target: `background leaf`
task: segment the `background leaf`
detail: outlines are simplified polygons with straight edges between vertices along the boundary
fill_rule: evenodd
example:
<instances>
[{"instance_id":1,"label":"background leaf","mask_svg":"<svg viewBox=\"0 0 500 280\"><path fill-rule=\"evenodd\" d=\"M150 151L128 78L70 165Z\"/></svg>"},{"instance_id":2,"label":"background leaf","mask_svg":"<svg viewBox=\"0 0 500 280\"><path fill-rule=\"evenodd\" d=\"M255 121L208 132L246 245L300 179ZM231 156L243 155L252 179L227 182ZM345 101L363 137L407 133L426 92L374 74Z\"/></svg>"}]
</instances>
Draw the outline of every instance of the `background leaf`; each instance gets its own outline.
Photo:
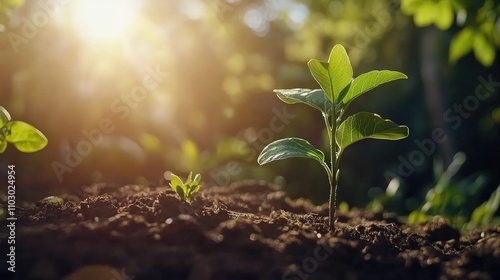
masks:
<instances>
[{"instance_id":1,"label":"background leaf","mask_svg":"<svg viewBox=\"0 0 500 280\"><path fill-rule=\"evenodd\" d=\"M408 127L398 125L391 121L386 119L382 119L378 114L365 112L360 112L348 117L338 128L336 139L338 145L343 149L352 144L360 140L368 138L391 140L398 140L407 137L409 133Z\"/></svg>"},{"instance_id":2,"label":"background leaf","mask_svg":"<svg viewBox=\"0 0 500 280\"><path fill-rule=\"evenodd\" d=\"M5 140L10 143L14 145L19 151L28 153L38 151L42 149L47 145L48 141L46 137L37 129L31 125L27 123L20 121L10 121L6 125L8 131L5 136Z\"/></svg>"},{"instance_id":3,"label":"background leaf","mask_svg":"<svg viewBox=\"0 0 500 280\"><path fill-rule=\"evenodd\" d=\"M422 2L421 0L402 0L401 3L401 8L404 13L409 14L414 14L418 9Z\"/></svg>"},{"instance_id":4,"label":"background leaf","mask_svg":"<svg viewBox=\"0 0 500 280\"><path fill-rule=\"evenodd\" d=\"M415 25L421 27L429 25L433 23L436 17L436 13L438 12L438 3L432 2L423 2L419 7L419 8L415 10L414 17L414 21Z\"/></svg>"},{"instance_id":5,"label":"background leaf","mask_svg":"<svg viewBox=\"0 0 500 280\"><path fill-rule=\"evenodd\" d=\"M303 139L297 138L287 138L285 139L281 139L271 143L264 148L258 158L258 163L262 165L273 161L286 159L289 158L298 157L314 159L322 163L324 162L324 156L323 152L317 149L313 146L307 141Z\"/></svg>"},{"instance_id":6,"label":"background leaf","mask_svg":"<svg viewBox=\"0 0 500 280\"><path fill-rule=\"evenodd\" d=\"M442 30L446 30L450 28L453 23L454 19L454 13L452 5L450 1L441 1L436 5L437 9L435 15L435 23L438 28Z\"/></svg>"},{"instance_id":7,"label":"background leaf","mask_svg":"<svg viewBox=\"0 0 500 280\"><path fill-rule=\"evenodd\" d=\"M413 15L415 25L421 27L429 25L434 23L438 28L442 30L446 30L450 28L454 21L455 17L453 6L449 0L431 1L407 0L403 0L401 4L402 4L402 11L406 14Z\"/></svg>"},{"instance_id":8,"label":"background leaf","mask_svg":"<svg viewBox=\"0 0 500 280\"><path fill-rule=\"evenodd\" d=\"M455 62L466 54L472 49L472 45L475 31L472 27L467 27L460 31L452 40L450 45L449 58L450 62Z\"/></svg>"},{"instance_id":9,"label":"background leaf","mask_svg":"<svg viewBox=\"0 0 500 280\"><path fill-rule=\"evenodd\" d=\"M343 99L343 104L347 105L353 100L364 93L382 84L395 80L408 78L405 74L395 71L384 70L382 71L371 71L363 74L354 79L349 89L347 95Z\"/></svg>"},{"instance_id":10,"label":"background leaf","mask_svg":"<svg viewBox=\"0 0 500 280\"><path fill-rule=\"evenodd\" d=\"M490 198L474 210L471 216L471 223L475 226L482 226L486 227L490 224L493 217L497 210L500 205L500 186L490 195Z\"/></svg>"},{"instance_id":11,"label":"background leaf","mask_svg":"<svg viewBox=\"0 0 500 280\"><path fill-rule=\"evenodd\" d=\"M325 94L323 90L319 89L313 89L315 90L307 89L296 88L294 89L277 89L273 91L277 94L279 99L288 104L292 104L301 103L308 105L323 112L327 114L332 107L331 102L327 99Z\"/></svg>"},{"instance_id":12,"label":"background leaf","mask_svg":"<svg viewBox=\"0 0 500 280\"><path fill-rule=\"evenodd\" d=\"M475 56L481 64L488 67L492 65L495 59L495 48L492 44L487 38L486 35L481 32L477 32L475 36L474 37L473 43L474 51Z\"/></svg>"}]
</instances>

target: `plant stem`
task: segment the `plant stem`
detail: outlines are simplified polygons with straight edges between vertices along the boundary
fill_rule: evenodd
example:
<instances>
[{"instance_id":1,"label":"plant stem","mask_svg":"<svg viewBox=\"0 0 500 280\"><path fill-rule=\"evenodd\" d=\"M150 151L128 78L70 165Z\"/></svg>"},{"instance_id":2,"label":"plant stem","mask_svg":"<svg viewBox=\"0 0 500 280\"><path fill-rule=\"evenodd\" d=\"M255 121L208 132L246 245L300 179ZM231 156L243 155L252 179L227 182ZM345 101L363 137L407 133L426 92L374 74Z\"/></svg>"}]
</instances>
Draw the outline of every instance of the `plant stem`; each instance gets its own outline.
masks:
<instances>
[{"instance_id":1,"label":"plant stem","mask_svg":"<svg viewBox=\"0 0 500 280\"><path fill-rule=\"evenodd\" d=\"M329 203L329 228L332 232L335 228L335 221L336 199L336 188L337 182L336 177L336 168L337 164L336 149L335 137L336 131L336 120L334 112L331 116L331 123L329 119L329 114L323 114L327 130L329 140L330 158L330 167L325 163L322 164L327 172L329 181L330 188Z\"/></svg>"},{"instance_id":2,"label":"plant stem","mask_svg":"<svg viewBox=\"0 0 500 280\"><path fill-rule=\"evenodd\" d=\"M338 180L338 170L339 162L342 152L337 145L335 141L336 137L337 129L337 119L334 112L331 115L331 121L329 120L330 115L326 114L323 115L327 129L329 139L330 159L330 166L323 162L323 166L327 172L329 181L330 188L329 203L329 228L332 232L335 228L336 216L336 199ZM342 112L339 116L339 119L342 114Z\"/></svg>"}]
</instances>

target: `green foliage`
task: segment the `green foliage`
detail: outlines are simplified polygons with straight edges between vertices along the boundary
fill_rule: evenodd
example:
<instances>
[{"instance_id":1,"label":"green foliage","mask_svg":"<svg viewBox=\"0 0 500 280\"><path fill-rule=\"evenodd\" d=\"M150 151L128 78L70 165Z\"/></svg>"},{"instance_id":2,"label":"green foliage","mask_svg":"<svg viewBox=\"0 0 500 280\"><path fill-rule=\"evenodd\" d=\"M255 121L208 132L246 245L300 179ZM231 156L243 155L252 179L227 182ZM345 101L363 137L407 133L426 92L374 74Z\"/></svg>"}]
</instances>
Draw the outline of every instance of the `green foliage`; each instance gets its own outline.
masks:
<instances>
[{"instance_id":1,"label":"green foliage","mask_svg":"<svg viewBox=\"0 0 500 280\"><path fill-rule=\"evenodd\" d=\"M467 226L468 229L480 227L488 227L500 224L500 218L495 219L494 216L498 209L500 205L500 186L491 194L490 198L474 210L471 216L470 221Z\"/></svg>"},{"instance_id":2,"label":"green foliage","mask_svg":"<svg viewBox=\"0 0 500 280\"><path fill-rule=\"evenodd\" d=\"M167 149L167 155L169 162L176 162L176 169L180 172L188 172L191 170L195 170L201 173L206 172L213 169L217 166L232 159L243 159L249 156L246 150L248 148L246 142L236 138L231 138L227 138L219 139L218 140L214 147L204 150L192 140L187 139L182 142L180 149L173 145Z\"/></svg>"},{"instance_id":3,"label":"green foliage","mask_svg":"<svg viewBox=\"0 0 500 280\"><path fill-rule=\"evenodd\" d=\"M289 158L298 157L314 159L323 164L325 157L322 151L315 148L307 141L303 139L297 138L287 138L285 139L281 139L274 142L262 151L259 157L259 164L265 164L276 160L280 160Z\"/></svg>"},{"instance_id":4,"label":"green foliage","mask_svg":"<svg viewBox=\"0 0 500 280\"><path fill-rule=\"evenodd\" d=\"M434 186L427 191L425 197L419 207L411 212L408 216L408 223L415 224L427 221L437 216L442 217L450 221L455 227L465 230L471 230L478 227L483 227L494 226L500 224L500 220L494 218L494 214L498 209L500 202L500 187L495 191L487 201L479 205L477 202L481 190L485 184L486 180L484 176L471 176L455 182L453 178L465 162L465 155L462 153L457 153L449 167L444 172L437 170L436 173L437 181Z\"/></svg>"},{"instance_id":5,"label":"green foliage","mask_svg":"<svg viewBox=\"0 0 500 280\"><path fill-rule=\"evenodd\" d=\"M344 149L348 146L360 140L368 138L391 140L396 140L404 138L408 135L408 128L405 126L399 126L389 120L381 118L378 114L363 112L359 112L347 118L337 129L336 141L338 146L342 149Z\"/></svg>"},{"instance_id":6,"label":"green foliage","mask_svg":"<svg viewBox=\"0 0 500 280\"><path fill-rule=\"evenodd\" d=\"M195 194L199 191L200 187L201 175L197 173L193 179L192 176L192 172L190 172L186 181L187 182L182 182L182 180L176 175L172 173L171 178L170 186L179 196L183 201L190 203Z\"/></svg>"},{"instance_id":7,"label":"green foliage","mask_svg":"<svg viewBox=\"0 0 500 280\"><path fill-rule=\"evenodd\" d=\"M46 137L38 129L27 123L20 121L11 121L11 117L7 110L0 105L0 153L4 152L7 146L7 143L10 143L16 147L19 151L27 153L39 151L47 145L48 141Z\"/></svg>"},{"instance_id":8,"label":"green foliage","mask_svg":"<svg viewBox=\"0 0 500 280\"><path fill-rule=\"evenodd\" d=\"M329 137L330 149L330 166L326 163L324 154L304 139L294 138L288 138L275 141L266 146L258 157L258 163L262 165L277 160L281 160L293 157L298 157L314 159L321 163L328 175L330 186L330 215L329 220L331 230L334 226L337 182L338 181L339 161L344 150L348 146L360 140L368 138L392 140L398 140L408 136L408 127L398 125L389 120L384 120L377 114L365 112L355 113L342 122L343 114L352 101L371 89L388 82L399 79L407 79L406 75L393 71L372 71L353 79L353 71L346 51L342 45L335 45L330 54L328 62L323 62L313 59L309 61L308 65L313 76L320 86L321 90L317 89L313 90L307 89L275 90L279 99L289 104L302 103L308 105L322 112Z\"/></svg>"},{"instance_id":9,"label":"green foliage","mask_svg":"<svg viewBox=\"0 0 500 280\"><path fill-rule=\"evenodd\" d=\"M402 0L402 10L407 14L414 15L414 21L417 26L425 26L429 25L434 24L439 28L443 30L449 29L453 23L454 17L454 12L453 7L451 1L445 0L436 1L432 0L425 1L419 0Z\"/></svg>"},{"instance_id":10,"label":"green foliage","mask_svg":"<svg viewBox=\"0 0 500 280\"><path fill-rule=\"evenodd\" d=\"M416 26L421 27L434 24L442 30L448 30L457 18L457 24L463 28L454 36L450 45L449 56L449 60L453 63L468 53L473 51L476 58L479 62L485 66L491 66L495 59L496 53L495 48L500 48L500 27L498 23L500 19L500 1L494 0L479 1L475 2L464 0L403 0L401 8L404 13L408 15L412 15Z\"/></svg>"}]
</instances>

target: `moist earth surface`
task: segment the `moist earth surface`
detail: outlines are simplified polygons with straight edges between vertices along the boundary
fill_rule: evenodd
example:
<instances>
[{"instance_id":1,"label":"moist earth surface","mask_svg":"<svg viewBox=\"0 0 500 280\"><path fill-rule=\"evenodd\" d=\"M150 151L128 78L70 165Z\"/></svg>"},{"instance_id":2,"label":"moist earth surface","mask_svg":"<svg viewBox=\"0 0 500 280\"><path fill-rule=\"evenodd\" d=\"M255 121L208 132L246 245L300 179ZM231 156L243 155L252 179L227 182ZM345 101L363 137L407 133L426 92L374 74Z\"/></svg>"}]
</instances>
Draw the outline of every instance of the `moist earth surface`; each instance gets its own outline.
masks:
<instances>
[{"instance_id":1,"label":"moist earth surface","mask_svg":"<svg viewBox=\"0 0 500 280\"><path fill-rule=\"evenodd\" d=\"M15 273L8 271L6 260L0 264L2 279L90 279L94 280L105 279L200 279L287 279L291 280L318 279L500 279L500 228L491 228L462 234L445 221L438 219L419 225L407 225L398 217L386 212L369 212L357 209L347 212L337 211L336 229L330 233L327 228L328 209L326 205L316 206L303 199L291 200L278 187L259 181L242 181L227 187L215 186L203 186L190 205L181 201L169 187L161 187L129 185L118 187L106 184L97 184L83 188L79 193L62 195L64 203L48 200L18 203L16 228ZM2 252L8 252L7 238L9 229L5 225L0 228Z\"/></svg>"}]
</instances>

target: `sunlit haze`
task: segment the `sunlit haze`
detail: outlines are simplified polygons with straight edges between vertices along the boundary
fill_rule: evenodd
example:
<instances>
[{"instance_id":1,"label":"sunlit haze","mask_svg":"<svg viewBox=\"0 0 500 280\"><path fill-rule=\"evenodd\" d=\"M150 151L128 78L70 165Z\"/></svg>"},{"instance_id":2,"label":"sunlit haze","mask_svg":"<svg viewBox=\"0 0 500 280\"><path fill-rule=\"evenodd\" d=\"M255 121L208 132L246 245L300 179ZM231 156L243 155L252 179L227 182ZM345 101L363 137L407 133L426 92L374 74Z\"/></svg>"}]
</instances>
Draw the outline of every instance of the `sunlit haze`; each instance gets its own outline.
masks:
<instances>
[{"instance_id":1,"label":"sunlit haze","mask_svg":"<svg viewBox=\"0 0 500 280\"><path fill-rule=\"evenodd\" d=\"M96 0L78 0L74 3L73 10L73 22L77 31L84 39L93 40L98 40L118 38L126 34L128 28L132 20L137 13L139 6L138 2L135 0L126 0L122 1L118 0L108 0L104 1Z\"/></svg>"}]
</instances>

